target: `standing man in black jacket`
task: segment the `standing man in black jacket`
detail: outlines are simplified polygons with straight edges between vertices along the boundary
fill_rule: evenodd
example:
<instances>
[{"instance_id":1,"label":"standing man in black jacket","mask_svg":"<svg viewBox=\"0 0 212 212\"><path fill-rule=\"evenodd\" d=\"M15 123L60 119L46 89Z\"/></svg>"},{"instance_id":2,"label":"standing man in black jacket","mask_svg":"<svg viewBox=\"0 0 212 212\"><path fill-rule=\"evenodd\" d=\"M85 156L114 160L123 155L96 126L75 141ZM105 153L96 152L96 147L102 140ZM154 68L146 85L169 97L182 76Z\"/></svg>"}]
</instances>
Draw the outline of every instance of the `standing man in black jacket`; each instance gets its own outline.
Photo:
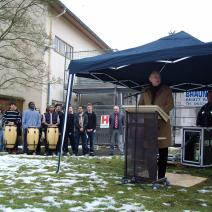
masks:
<instances>
[{"instance_id":1,"label":"standing man in black jacket","mask_svg":"<svg viewBox=\"0 0 212 212\"><path fill-rule=\"evenodd\" d=\"M52 105L50 105L47 110L49 112L47 112L43 114L43 118L42 120L44 129L45 137L45 147L47 155L52 155L53 151L49 149L47 141L47 128L53 126L59 126L60 122L60 119L58 113L57 114L54 110L54 106Z\"/></svg>"},{"instance_id":2,"label":"standing man in black jacket","mask_svg":"<svg viewBox=\"0 0 212 212\"><path fill-rule=\"evenodd\" d=\"M74 132L75 134L75 115L73 109L74 108L70 105L69 107L67 120L66 131L63 147L63 154L66 155L68 154L68 140L70 140L70 142L72 149L74 155L76 155L76 149L75 136Z\"/></svg>"},{"instance_id":3,"label":"standing man in black jacket","mask_svg":"<svg viewBox=\"0 0 212 212\"><path fill-rule=\"evenodd\" d=\"M82 153L83 155L87 155L88 153L87 139L87 135L86 131L88 123L88 119L87 114L83 112L83 107L81 106L78 107L78 112L76 116L76 121L75 125L76 129L76 156L78 153L78 148L80 139L81 137L82 145Z\"/></svg>"},{"instance_id":4,"label":"standing man in black jacket","mask_svg":"<svg viewBox=\"0 0 212 212\"><path fill-rule=\"evenodd\" d=\"M197 120L196 122L197 126L204 127L212 127L212 91L208 91L208 95L207 97L208 101L209 102L202 106L202 107L198 113Z\"/></svg>"},{"instance_id":5,"label":"standing man in black jacket","mask_svg":"<svg viewBox=\"0 0 212 212\"><path fill-rule=\"evenodd\" d=\"M96 130L97 119L96 115L93 111L93 107L91 103L88 103L87 106L87 111L86 113L88 117L88 123L86 131L87 133L88 138L90 145L90 156L94 156L94 142Z\"/></svg>"}]
</instances>

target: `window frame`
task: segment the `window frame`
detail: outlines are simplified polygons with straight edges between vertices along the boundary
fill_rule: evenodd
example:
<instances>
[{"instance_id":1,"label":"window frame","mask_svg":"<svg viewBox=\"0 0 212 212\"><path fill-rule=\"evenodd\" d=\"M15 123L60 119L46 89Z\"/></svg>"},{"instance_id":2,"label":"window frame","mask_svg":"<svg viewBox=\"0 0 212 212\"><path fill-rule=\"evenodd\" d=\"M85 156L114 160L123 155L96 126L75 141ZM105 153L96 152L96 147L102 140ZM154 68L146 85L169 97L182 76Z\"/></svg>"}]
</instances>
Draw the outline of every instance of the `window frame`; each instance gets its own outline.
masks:
<instances>
[{"instance_id":1,"label":"window frame","mask_svg":"<svg viewBox=\"0 0 212 212\"><path fill-rule=\"evenodd\" d=\"M70 60L74 59L73 58L73 55L74 47L69 44L63 40L59 38L59 37L55 35L54 42L54 51L63 56L69 59ZM61 46L64 45L64 46L62 49ZM67 49L69 49L68 53L67 50ZM63 50L64 47L64 52Z\"/></svg>"}]
</instances>

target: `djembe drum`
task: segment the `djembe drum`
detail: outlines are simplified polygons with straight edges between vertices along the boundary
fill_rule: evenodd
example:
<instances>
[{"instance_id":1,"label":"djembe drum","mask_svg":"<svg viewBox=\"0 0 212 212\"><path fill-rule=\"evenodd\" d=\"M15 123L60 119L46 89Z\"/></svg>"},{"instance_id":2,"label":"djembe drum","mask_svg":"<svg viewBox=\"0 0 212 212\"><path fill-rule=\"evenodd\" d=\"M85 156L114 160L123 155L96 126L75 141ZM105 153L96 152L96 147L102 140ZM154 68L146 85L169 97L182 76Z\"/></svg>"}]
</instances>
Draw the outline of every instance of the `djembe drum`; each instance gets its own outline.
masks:
<instances>
[{"instance_id":1,"label":"djembe drum","mask_svg":"<svg viewBox=\"0 0 212 212\"><path fill-rule=\"evenodd\" d=\"M9 123L5 125L4 136L4 141L6 149L13 149L16 143L17 137L17 127L13 122L9 122Z\"/></svg>"},{"instance_id":2,"label":"djembe drum","mask_svg":"<svg viewBox=\"0 0 212 212\"><path fill-rule=\"evenodd\" d=\"M54 150L55 150L58 142L59 136L59 130L57 126L51 126L47 128L47 138L48 148Z\"/></svg>"},{"instance_id":3,"label":"djembe drum","mask_svg":"<svg viewBox=\"0 0 212 212\"><path fill-rule=\"evenodd\" d=\"M35 127L29 127L27 130L27 142L28 150L32 151L36 150L39 140L39 129Z\"/></svg>"}]
</instances>

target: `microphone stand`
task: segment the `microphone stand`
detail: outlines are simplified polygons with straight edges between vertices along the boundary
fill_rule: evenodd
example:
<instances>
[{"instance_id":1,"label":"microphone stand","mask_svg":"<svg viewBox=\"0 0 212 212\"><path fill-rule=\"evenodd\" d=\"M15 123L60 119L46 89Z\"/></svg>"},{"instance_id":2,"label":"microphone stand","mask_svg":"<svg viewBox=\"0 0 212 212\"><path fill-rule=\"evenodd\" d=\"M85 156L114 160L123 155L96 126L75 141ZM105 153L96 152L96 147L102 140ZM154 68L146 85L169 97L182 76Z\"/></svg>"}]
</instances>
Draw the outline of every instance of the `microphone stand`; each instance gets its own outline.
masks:
<instances>
[{"instance_id":1,"label":"microphone stand","mask_svg":"<svg viewBox=\"0 0 212 212\"><path fill-rule=\"evenodd\" d=\"M131 94L123 98L126 99L132 97L133 97L137 98L140 93L141 95L141 92L136 92L138 93Z\"/></svg>"}]
</instances>

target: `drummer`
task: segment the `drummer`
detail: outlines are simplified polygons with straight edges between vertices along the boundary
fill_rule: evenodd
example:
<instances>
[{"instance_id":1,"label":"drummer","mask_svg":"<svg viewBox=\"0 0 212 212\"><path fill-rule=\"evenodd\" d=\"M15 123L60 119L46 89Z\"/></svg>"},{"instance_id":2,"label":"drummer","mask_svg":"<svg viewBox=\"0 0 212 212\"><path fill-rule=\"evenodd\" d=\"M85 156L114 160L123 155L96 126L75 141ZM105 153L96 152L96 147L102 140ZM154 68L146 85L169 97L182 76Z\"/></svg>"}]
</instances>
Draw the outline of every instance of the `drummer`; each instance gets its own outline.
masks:
<instances>
[{"instance_id":1,"label":"drummer","mask_svg":"<svg viewBox=\"0 0 212 212\"><path fill-rule=\"evenodd\" d=\"M7 110L4 114L3 118L3 122L4 124L8 124L10 123L15 125L16 127L17 125L17 130L19 133L20 129L19 129L21 125L21 115L19 111L17 109L16 103L12 102L11 101L9 110ZM14 148L12 149L8 149L8 152L11 153L16 154L16 153L18 149L18 135L16 141Z\"/></svg>"},{"instance_id":2,"label":"drummer","mask_svg":"<svg viewBox=\"0 0 212 212\"><path fill-rule=\"evenodd\" d=\"M24 111L22 119L22 126L24 130L24 139L23 152L24 154L28 154L27 139L27 129L30 127L34 127L39 129L41 127L41 123L40 114L35 109L35 103L33 102L29 102L28 107L29 108L25 111ZM38 151L36 148L36 153L38 153Z\"/></svg>"},{"instance_id":3,"label":"drummer","mask_svg":"<svg viewBox=\"0 0 212 212\"><path fill-rule=\"evenodd\" d=\"M47 139L47 128L49 127L56 126L58 127L60 123L60 119L58 114L59 113L55 112L55 109L53 105L51 105L47 108L47 112L43 114L43 117L42 122L44 127L45 137L45 143L46 153L49 155L53 154L52 153L48 147L47 141L46 137Z\"/></svg>"}]
</instances>

